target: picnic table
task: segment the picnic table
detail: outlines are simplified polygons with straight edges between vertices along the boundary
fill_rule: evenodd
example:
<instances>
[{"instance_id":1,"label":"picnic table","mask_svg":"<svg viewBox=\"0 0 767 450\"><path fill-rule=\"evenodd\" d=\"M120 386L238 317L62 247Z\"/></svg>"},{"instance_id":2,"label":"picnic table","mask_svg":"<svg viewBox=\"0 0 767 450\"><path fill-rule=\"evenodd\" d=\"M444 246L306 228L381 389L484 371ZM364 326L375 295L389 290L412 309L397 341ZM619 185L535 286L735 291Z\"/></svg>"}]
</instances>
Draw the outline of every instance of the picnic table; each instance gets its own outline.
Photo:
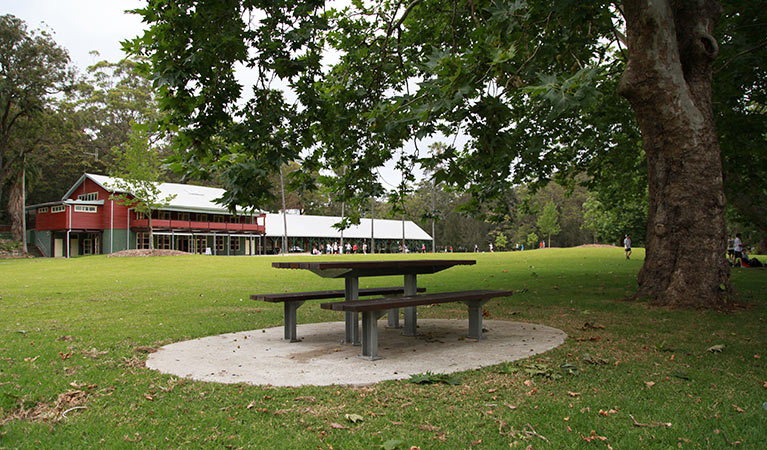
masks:
<instances>
[{"instance_id":1,"label":"picnic table","mask_svg":"<svg viewBox=\"0 0 767 450\"><path fill-rule=\"evenodd\" d=\"M491 298L512 295L511 291L476 290L422 295L418 296L417 275L436 273L455 266L476 264L476 260L382 260L378 261L280 262L271 263L274 268L308 270L324 278L341 278L345 279L344 302L322 303L321 308L345 312L345 343L359 345L359 313L363 315L362 357L366 359L377 360L377 320L383 313L388 313L388 327L399 328L399 308L404 308L404 321L403 336L417 336L417 306L422 305L454 301L465 302L469 307L469 336L478 339L482 338L481 313L481 306ZM359 277L395 276L401 274L404 278L404 288L401 296L380 298L371 300L360 300Z\"/></svg>"},{"instance_id":2,"label":"picnic table","mask_svg":"<svg viewBox=\"0 0 767 450\"><path fill-rule=\"evenodd\" d=\"M287 269L301 269L308 270L324 278L345 278L345 290L344 301L349 302L359 300L359 277L404 275L404 296L412 296L417 294L417 274L432 274L459 265L476 265L476 260L383 260L381 261L350 261L328 262L275 262L271 265L276 268ZM345 343L359 345L358 312L346 312L346 326ZM416 307L404 307L404 315L405 323L403 334L407 336L416 336ZM399 308L393 308L388 311L388 327L393 328L399 328Z\"/></svg>"}]
</instances>

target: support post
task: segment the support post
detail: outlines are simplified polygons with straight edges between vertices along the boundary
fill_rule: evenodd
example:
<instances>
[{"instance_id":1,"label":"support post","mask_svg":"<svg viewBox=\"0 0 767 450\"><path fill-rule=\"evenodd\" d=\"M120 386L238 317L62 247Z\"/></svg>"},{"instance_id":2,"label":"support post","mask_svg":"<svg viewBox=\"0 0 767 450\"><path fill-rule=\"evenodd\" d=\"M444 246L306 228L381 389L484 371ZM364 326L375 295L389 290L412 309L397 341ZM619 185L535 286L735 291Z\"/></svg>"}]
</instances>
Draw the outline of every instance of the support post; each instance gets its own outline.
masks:
<instances>
[{"instance_id":1,"label":"support post","mask_svg":"<svg viewBox=\"0 0 767 450\"><path fill-rule=\"evenodd\" d=\"M404 308L404 319L405 325L402 334L406 336L417 336L417 307L413 306ZM417 292L417 285L416 274L406 274L404 277L404 296L414 296Z\"/></svg>"},{"instance_id":2,"label":"support post","mask_svg":"<svg viewBox=\"0 0 767 450\"><path fill-rule=\"evenodd\" d=\"M359 327L359 313L355 312L345 312L345 344L351 344L355 346L360 346ZM345 280L345 301L354 301L359 299L359 279L356 277L347 277Z\"/></svg>"},{"instance_id":3,"label":"support post","mask_svg":"<svg viewBox=\"0 0 767 450\"><path fill-rule=\"evenodd\" d=\"M468 306L469 324L469 330L468 337L477 340L483 339L482 314L482 310L483 306L489 299L483 300L467 301L463 302Z\"/></svg>"},{"instance_id":4,"label":"support post","mask_svg":"<svg viewBox=\"0 0 767 450\"><path fill-rule=\"evenodd\" d=\"M284 339L293 342L300 342L297 338L297 309L305 302L303 301L288 301L284 302Z\"/></svg>"},{"instance_id":5,"label":"support post","mask_svg":"<svg viewBox=\"0 0 767 450\"><path fill-rule=\"evenodd\" d=\"M378 343L377 326L377 321L386 311L364 311L362 314L362 330L363 334L361 358L371 361L381 359L377 354Z\"/></svg>"}]
</instances>

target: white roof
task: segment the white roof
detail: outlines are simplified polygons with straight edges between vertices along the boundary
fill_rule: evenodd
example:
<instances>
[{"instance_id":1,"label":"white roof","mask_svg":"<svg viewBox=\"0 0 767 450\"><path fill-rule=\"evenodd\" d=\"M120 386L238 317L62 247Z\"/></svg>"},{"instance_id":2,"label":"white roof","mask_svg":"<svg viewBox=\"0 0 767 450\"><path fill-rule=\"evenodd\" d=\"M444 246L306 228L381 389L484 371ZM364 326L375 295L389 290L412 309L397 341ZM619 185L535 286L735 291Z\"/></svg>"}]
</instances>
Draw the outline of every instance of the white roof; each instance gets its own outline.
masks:
<instances>
[{"instance_id":1,"label":"white roof","mask_svg":"<svg viewBox=\"0 0 767 450\"><path fill-rule=\"evenodd\" d=\"M222 205L215 202L215 200L222 197L226 193L224 189L209 187L186 184L168 183L154 183L160 189L160 198L166 198L172 195L175 196L163 210L212 212L219 213L228 213L228 210ZM62 200L68 198L77 187L83 182L86 177L109 192L120 193L125 193L125 190L115 188L115 184L120 179L103 175L85 174L73 186L64 196ZM238 211L245 211L239 208Z\"/></svg>"},{"instance_id":2,"label":"white roof","mask_svg":"<svg viewBox=\"0 0 767 450\"><path fill-rule=\"evenodd\" d=\"M341 217L286 214L288 237L305 237L339 239L342 232L332 226L341 221ZM371 222L375 233L375 239L401 239L403 234L402 220L360 218L360 225L353 225L343 231L344 238L358 238L362 239L371 237ZM266 236L279 237L284 235L283 214L266 213ZM405 221L405 238L409 240L422 240L431 241L433 238L412 221Z\"/></svg>"}]
</instances>

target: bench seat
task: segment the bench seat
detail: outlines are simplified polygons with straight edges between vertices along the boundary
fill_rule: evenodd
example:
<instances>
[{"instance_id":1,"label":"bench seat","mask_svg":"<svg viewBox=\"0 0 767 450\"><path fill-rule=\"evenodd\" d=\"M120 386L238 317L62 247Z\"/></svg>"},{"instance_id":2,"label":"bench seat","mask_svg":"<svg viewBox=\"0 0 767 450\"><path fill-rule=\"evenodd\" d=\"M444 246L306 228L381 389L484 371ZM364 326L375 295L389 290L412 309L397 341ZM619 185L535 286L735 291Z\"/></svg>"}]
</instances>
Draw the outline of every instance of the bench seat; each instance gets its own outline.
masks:
<instances>
[{"instance_id":1,"label":"bench seat","mask_svg":"<svg viewBox=\"0 0 767 450\"><path fill-rule=\"evenodd\" d=\"M321 304L321 308L349 313L362 313L362 358L372 360L379 359L377 352L378 341L377 332L377 321L387 310L395 308L405 308L406 322L403 334L413 336L417 335L416 310L417 306L454 302L462 302L468 306L469 318L469 330L468 337L476 339L482 339L482 306L492 298L512 296L513 291L486 290L469 290L463 291L396 297L390 297L361 301L330 302Z\"/></svg>"},{"instance_id":2,"label":"bench seat","mask_svg":"<svg viewBox=\"0 0 767 450\"><path fill-rule=\"evenodd\" d=\"M254 294L250 296L251 299L273 303L283 303L284 307L284 339L293 342L298 342L297 335L297 318L296 310L307 300L345 298L345 290L327 290L325 291L315 291L288 293L258 294ZM358 296L393 295L404 294L404 287L382 287L380 288L371 288L359 289ZM418 288L417 292L425 292L425 288Z\"/></svg>"},{"instance_id":3,"label":"bench seat","mask_svg":"<svg viewBox=\"0 0 767 450\"><path fill-rule=\"evenodd\" d=\"M317 291L267 294L254 294L249 297L254 300L276 303L295 301L300 301L322 299L344 298L345 294L345 290L327 290L325 291ZM404 294L404 287L383 287L381 288L373 288L359 289L358 296L389 295ZM425 288L419 288L417 292L425 292Z\"/></svg>"}]
</instances>

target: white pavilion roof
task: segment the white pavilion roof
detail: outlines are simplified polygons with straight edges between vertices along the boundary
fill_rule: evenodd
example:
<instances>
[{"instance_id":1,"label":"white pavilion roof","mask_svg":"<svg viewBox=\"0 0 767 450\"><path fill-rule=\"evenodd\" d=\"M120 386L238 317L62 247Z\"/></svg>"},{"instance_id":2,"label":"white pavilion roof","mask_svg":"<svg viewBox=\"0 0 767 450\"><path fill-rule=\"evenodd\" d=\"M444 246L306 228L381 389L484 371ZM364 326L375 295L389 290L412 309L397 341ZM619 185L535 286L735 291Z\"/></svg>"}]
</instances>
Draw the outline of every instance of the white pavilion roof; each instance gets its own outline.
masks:
<instances>
[{"instance_id":1,"label":"white pavilion roof","mask_svg":"<svg viewBox=\"0 0 767 450\"><path fill-rule=\"evenodd\" d=\"M342 232L332 226L341 221L342 217L305 215L286 214L288 237L304 237L340 239ZM354 225L343 231L343 238L358 238L362 239L371 237L371 222L376 239L401 239L403 235L403 222L399 220L360 218L360 225ZM283 214L266 213L266 236L273 237L279 237L284 235ZM422 240L431 241L432 237L413 222L405 220L404 225L405 238L409 240Z\"/></svg>"}]
</instances>

